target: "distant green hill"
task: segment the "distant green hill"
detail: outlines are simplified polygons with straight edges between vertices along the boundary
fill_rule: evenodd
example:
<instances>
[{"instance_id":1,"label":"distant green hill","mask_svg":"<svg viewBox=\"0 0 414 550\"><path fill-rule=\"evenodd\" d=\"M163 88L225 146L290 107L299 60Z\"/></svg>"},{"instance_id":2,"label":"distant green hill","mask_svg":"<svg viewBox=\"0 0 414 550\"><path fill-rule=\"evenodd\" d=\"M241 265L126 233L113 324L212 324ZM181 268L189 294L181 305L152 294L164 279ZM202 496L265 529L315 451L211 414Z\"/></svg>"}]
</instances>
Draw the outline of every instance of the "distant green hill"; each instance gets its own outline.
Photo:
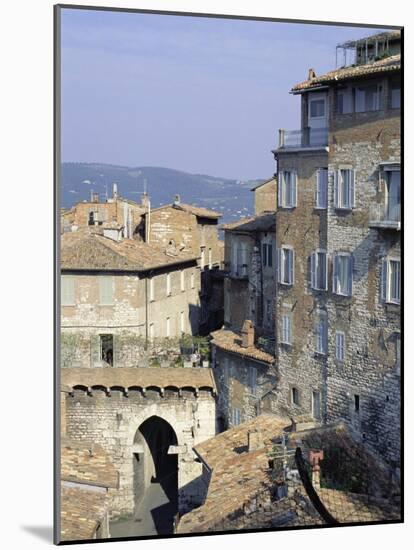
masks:
<instances>
[{"instance_id":1,"label":"distant green hill","mask_svg":"<svg viewBox=\"0 0 414 550\"><path fill-rule=\"evenodd\" d=\"M146 182L148 192L151 198L151 203L153 207L172 202L176 194L180 195L181 201L213 209L223 214L222 221L226 222L254 212L254 197L250 189L262 180L255 180L241 181L197 174L192 174L172 169L157 167L129 167L95 163L82 163L64 162L61 168L61 206L68 208L77 202L90 199L91 191L99 193L100 199L104 200L107 192L112 197L112 185L115 181L118 185L118 191L120 195L133 200L139 202Z\"/></svg>"}]
</instances>

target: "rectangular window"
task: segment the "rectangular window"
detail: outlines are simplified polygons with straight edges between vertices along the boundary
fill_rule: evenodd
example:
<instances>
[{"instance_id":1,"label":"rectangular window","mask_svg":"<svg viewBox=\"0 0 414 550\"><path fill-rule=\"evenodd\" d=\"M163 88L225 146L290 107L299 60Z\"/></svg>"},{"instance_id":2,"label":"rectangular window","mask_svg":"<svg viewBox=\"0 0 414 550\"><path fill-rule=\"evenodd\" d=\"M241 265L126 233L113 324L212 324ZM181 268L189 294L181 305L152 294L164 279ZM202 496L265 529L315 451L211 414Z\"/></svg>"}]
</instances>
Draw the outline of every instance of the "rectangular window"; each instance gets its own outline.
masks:
<instances>
[{"instance_id":1,"label":"rectangular window","mask_svg":"<svg viewBox=\"0 0 414 550\"><path fill-rule=\"evenodd\" d=\"M272 266L273 262L273 255L272 244L264 243L262 245L262 258L263 266L273 267Z\"/></svg>"},{"instance_id":2,"label":"rectangular window","mask_svg":"<svg viewBox=\"0 0 414 550\"><path fill-rule=\"evenodd\" d=\"M385 171L386 197L386 203L385 216L387 221L394 221L399 222L401 218L400 216L401 208L400 173L400 169L394 169Z\"/></svg>"},{"instance_id":3,"label":"rectangular window","mask_svg":"<svg viewBox=\"0 0 414 550\"><path fill-rule=\"evenodd\" d=\"M153 277L152 279L151 277L149 280L149 297L150 301L154 301L155 299L154 281Z\"/></svg>"},{"instance_id":4,"label":"rectangular window","mask_svg":"<svg viewBox=\"0 0 414 550\"><path fill-rule=\"evenodd\" d=\"M381 292L383 301L391 303L400 304L401 298L401 285L400 264L400 260L395 258L384 258L382 261L382 271Z\"/></svg>"},{"instance_id":5,"label":"rectangular window","mask_svg":"<svg viewBox=\"0 0 414 550\"><path fill-rule=\"evenodd\" d=\"M349 87L338 91L337 98L337 114L348 114L353 112L353 102L352 91Z\"/></svg>"},{"instance_id":6,"label":"rectangular window","mask_svg":"<svg viewBox=\"0 0 414 550\"><path fill-rule=\"evenodd\" d=\"M180 275L180 287L181 291L185 291L185 274L184 270L181 270Z\"/></svg>"},{"instance_id":7,"label":"rectangular window","mask_svg":"<svg viewBox=\"0 0 414 550\"><path fill-rule=\"evenodd\" d=\"M315 419L320 420L321 418L321 395L320 391L312 391L312 414Z\"/></svg>"},{"instance_id":8,"label":"rectangular window","mask_svg":"<svg viewBox=\"0 0 414 550\"><path fill-rule=\"evenodd\" d=\"M278 282L282 284L289 285L294 285L294 249L286 247L283 247L278 250Z\"/></svg>"},{"instance_id":9,"label":"rectangular window","mask_svg":"<svg viewBox=\"0 0 414 550\"><path fill-rule=\"evenodd\" d=\"M296 387L292 387L291 390L291 400L294 405L299 405L300 403L299 396L299 392L297 388Z\"/></svg>"},{"instance_id":10,"label":"rectangular window","mask_svg":"<svg viewBox=\"0 0 414 550\"><path fill-rule=\"evenodd\" d=\"M341 362L344 362L345 358L345 335L342 331L337 331L335 335L335 359Z\"/></svg>"},{"instance_id":11,"label":"rectangular window","mask_svg":"<svg viewBox=\"0 0 414 550\"><path fill-rule=\"evenodd\" d=\"M334 255L333 262L333 292L339 295L348 296L352 296L353 268L353 257L348 253L338 253Z\"/></svg>"},{"instance_id":12,"label":"rectangular window","mask_svg":"<svg viewBox=\"0 0 414 550\"><path fill-rule=\"evenodd\" d=\"M360 86L355 88L355 112L364 112L380 110L382 106L382 86L377 84L366 86Z\"/></svg>"},{"instance_id":13,"label":"rectangular window","mask_svg":"<svg viewBox=\"0 0 414 550\"><path fill-rule=\"evenodd\" d=\"M166 276L166 295L169 296L171 295L171 275L169 272Z\"/></svg>"},{"instance_id":14,"label":"rectangular window","mask_svg":"<svg viewBox=\"0 0 414 550\"><path fill-rule=\"evenodd\" d=\"M327 255L326 251L318 250L311 255L311 287L316 290L327 290L327 282L328 272L327 259Z\"/></svg>"},{"instance_id":15,"label":"rectangular window","mask_svg":"<svg viewBox=\"0 0 414 550\"><path fill-rule=\"evenodd\" d=\"M235 408L233 409L232 410L232 415L231 413L232 418L232 422L233 426L235 426L240 425L241 421L241 413L240 409Z\"/></svg>"},{"instance_id":16,"label":"rectangular window","mask_svg":"<svg viewBox=\"0 0 414 550\"><path fill-rule=\"evenodd\" d=\"M396 83L391 86L391 108L400 108L400 102L401 104L400 98L401 94L400 85Z\"/></svg>"},{"instance_id":17,"label":"rectangular window","mask_svg":"<svg viewBox=\"0 0 414 550\"><path fill-rule=\"evenodd\" d=\"M113 305L113 276L98 276L99 284L99 299L101 305Z\"/></svg>"},{"instance_id":18,"label":"rectangular window","mask_svg":"<svg viewBox=\"0 0 414 550\"><path fill-rule=\"evenodd\" d=\"M114 338L112 334L101 334L100 337L100 342L101 360L109 366L113 366L114 348Z\"/></svg>"},{"instance_id":19,"label":"rectangular window","mask_svg":"<svg viewBox=\"0 0 414 550\"><path fill-rule=\"evenodd\" d=\"M355 413L359 413L360 409L360 396L357 394L355 394L354 397L354 411Z\"/></svg>"},{"instance_id":20,"label":"rectangular window","mask_svg":"<svg viewBox=\"0 0 414 550\"><path fill-rule=\"evenodd\" d=\"M334 176L334 207L338 209L351 209L355 207L355 172L351 169L340 169L335 171Z\"/></svg>"},{"instance_id":21,"label":"rectangular window","mask_svg":"<svg viewBox=\"0 0 414 550\"><path fill-rule=\"evenodd\" d=\"M282 324L281 343L291 345L292 343L292 330L291 315L289 314L283 314L282 317Z\"/></svg>"},{"instance_id":22,"label":"rectangular window","mask_svg":"<svg viewBox=\"0 0 414 550\"><path fill-rule=\"evenodd\" d=\"M168 316L166 319L166 337L170 337L171 333L171 326L170 319Z\"/></svg>"},{"instance_id":23,"label":"rectangular window","mask_svg":"<svg viewBox=\"0 0 414 550\"><path fill-rule=\"evenodd\" d=\"M316 349L316 353L327 355L328 331L328 321L326 312L320 312L316 321L315 331Z\"/></svg>"},{"instance_id":24,"label":"rectangular window","mask_svg":"<svg viewBox=\"0 0 414 550\"><path fill-rule=\"evenodd\" d=\"M317 171L316 194L316 208L321 209L327 209L327 202L328 180L328 172L327 168L322 168Z\"/></svg>"},{"instance_id":25,"label":"rectangular window","mask_svg":"<svg viewBox=\"0 0 414 550\"><path fill-rule=\"evenodd\" d=\"M61 305L64 306L75 305L75 277L71 276L62 275L61 280Z\"/></svg>"},{"instance_id":26,"label":"rectangular window","mask_svg":"<svg viewBox=\"0 0 414 550\"><path fill-rule=\"evenodd\" d=\"M250 389L252 394L255 395L257 394L257 371L255 367L250 367L249 372L249 383Z\"/></svg>"},{"instance_id":27,"label":"rectangular window","mask_svg":"<svg viewBox=\"0 0 414 550\"><path fill-rule=\"evenodd\" d=\"M324 99L310 100L310 118L320 118L325 117L325 101Z\"/></svg>"},{"instance_id":28,"label":"rectangular window","mask_svg":"<svg viewBox=\"0 0 414 550\"><path fill-rule=\"evenodd\" d=\"M296 172L292 171L282 171L280 174L280 183L278 189L278 203L280 207L285 208L293 208L297 206L297 176Z\"/></svg>"}]
</instances>

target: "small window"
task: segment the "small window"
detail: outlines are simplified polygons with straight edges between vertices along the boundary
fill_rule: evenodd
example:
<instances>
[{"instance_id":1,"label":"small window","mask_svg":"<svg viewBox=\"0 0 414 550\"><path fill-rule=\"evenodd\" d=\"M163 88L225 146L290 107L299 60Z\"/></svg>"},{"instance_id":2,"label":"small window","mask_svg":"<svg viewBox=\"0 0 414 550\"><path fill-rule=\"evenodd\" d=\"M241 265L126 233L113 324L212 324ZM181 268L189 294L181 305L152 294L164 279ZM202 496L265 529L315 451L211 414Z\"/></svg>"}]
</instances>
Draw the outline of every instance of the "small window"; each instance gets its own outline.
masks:
<instances>
[{"instance_id":1,"label":"small window","mask_svg":"<svg viewBox=\"0 0 414 550\"><path fill-rule=\"evenodd\" d=\"M180 288L182 292L185 291L185 274L184 270L181 270L180 275Z\"/></svg>"},{"instance_id":2,"label":"small window","mask_svg":"<svg viewBox=\"0 0 414 550\"><path fill-rule=\"evenodd\" d=\"M273 249L272 244L264 243L262 245L262 260L263 266L265 266L272 267L273 263Z\"/></svg>"},{"instance_id":3,"label":"small window","mask_svg":"<svg viewBox=\"0 0 414 550\"><path fill-rule=\"evenodd\" d=\"M113 305L113 276L99 276L99 297L101 305Z\"/></svg>"},{"instance_id":4,"label":"small window","mask_svg":"<svg viewBox=\"0 0 414 550\"><path fill-rule=\"evenodd\" d=\"M325 355L327 354L328 334L328 320L326 312L320 312L317 317L315 330L316 350L317 353Z\"/></svg>"},{"instance_id":5,"label":"small window","mask_svg":"<svg viewBox=\"0 0 414 550\"><path fill-rule=\"evenodd\" d=\"M352 256L348 253L338 253L334 255L333 262L333 292L336 294L346 296L352 296L353 269L353 261Z\"/></svg>"},{"instance_id":6,"label":"small window","mask_svg":"<svg viewBox=\"0 0 414 550\"><path fill-rule=\"evenodd\" d=\"M327 290L327 280L328 276L327 261L327 255L326 251L320 250L316 250L311 256L311 287L316 290Z\"/></svg>"},{"instance_id":7,"label":"small window","mask_svg":"<svg viewBox=\"0 0 414 550\"><path fill-rule=\"evenodd\" d=\"M240 409L236 408L233 408L232 411L231 415L232 417L232 422L233 426L235 426L240 425L241 421L241 413Z\"/></svg>"},{"instance_id":8,"label":"small window","mask_svg":"<svg viewBox=\"0 0 414 550\"><path fill-rule=\"evenodd\" d=\"M328 180L328 171L326 168L322 168L317 171L316 192L316 208L321 209L327 209L327 202Z\"/></svg>"},{"instance_id":9,"label":"small window","mask_svg":"<svg viewBox=\"0 0 414 550\"><path fill-rule=\"evenodd\" d=\"M382 261L382 271L381 290L382 300L389 303L400 304L401 298L401 284L400 263L400 259L394 258L384 258Z\"/></svg>"},{"instance_id":10,"label":"small window","mask_svg":"<svg viewBox=\"0 0 414 550\"><path fill-rule=\"evenodd\" d=\"M348 114L353 112L353 103L352 92L350 88L346 88L344 89L338 90L337 99L337 114Z\"/></svg>"},{"instance_id":11,"label":"small window","mask_svg":"<svg viewBox=\"0 0 414 550\"><path fill-rule=\"evenodd\" d=\"M154 301L155 299L154 278L150 278L149 281L149 297L150 301Z\"/></svg>"},{"instance_id":12,"label":"small window","mask_svg":"<svg viewBox=\"0 0 414 550\"><path fill-rule=\"evenodd\" d=\"M342 209L349 210L355 207L355 174L353 169L340 169L335 171L334 176L334 207L337 209Z\"/></svg>"},{"instance_id":13,"label":"small window","mask_svg":"<svg viewBox=\"0 0 414 550\"><path fill-rule=\"evenodd\" d=\"M316 390L312 391L312 415L316 420L320 420L321 418L321 395L320 391L314 391Z\"/></svg>"},{"instance_id":14,"label":"small window","mask_svg":"<svg viewBox=\"0 0 414 550\"><path fill-rule=\"evenodd\" d=\"M325 100L323 99L315 99L310 101L310 118L321 118L325 117Z\"/></svg>"},{"instance_id":15,"label":"small window","mask_svg":"<svg viewBox=\"0 0 414 550\"><path fill-rule=\"evenodd\" d=\"M291 345L292 343L292 330L291 315L289 314L283 314L282 317L281 343L284 344Z\"/></svg>"},{"instance_id":16,"label":"small window","mask_svg":"<svg viewBox=\"0 0 414 550\"><path fill-rule=\"evenodd\" d=\"M166 320L166 337L170 337L171 333L171 326L170 317L167 317Z\"/></svg>"},{"instance_id":17,"label":"small window","mask_svg":"<svg viewBox=\"0 0 414 550\"><path fill-rule=\"evenodd\" d=\"M278 205L283 208L293 208L297 206L297 176L296 172L292 171L282 171L280 174L280 183L278 189Z\"/></svg>"},{"instance_id":18,"label":"small window","mask_svg":"<svg viewBox=\"0 0 414 550\"><path fill-rule=\"evenodd\" d=\"M294 250L289 247L283 247L278 250L278 282L282 284L289 285L294 285Z\"/></svg>"},{"instance_id":19,"label":"small window","mask_svg":"<svg viewBox=\"0 0 414 550\"><path fill-rule=\"evenodd\" d=\"M298 406L299 404L299 392L297 388L296 387L292 387L291 390L291 400L293 404Z\"/></svg>"},{"instance_id":20,"label":"small window","mask_svg":"<svg viewBox=\"0 0 414 550\"><path fill-rule=\"evenodd\" d=\"M100 337L100 342L101 360L107 364L113 367L114 347L114 338L112 334L101 334Z\"/></svg>"},{"instance_id":21,"label":"small window","mask_svg":"<svg viewBox=\"0 0 414 550\"><path fill-rule=\"evenodd\" d=\"M75 277L71 276L62 275L61 280L61 305L66 306L75 305Z\"/></svg>"},{"instance_id":22,"label":"small window","mask_svg":"<svg viewBox=\"0 0 414 550\"><path fill-rule=\"evenodd\" d=\"M364 86L360 86L355 88L355 112L366 112L380 110L382 106L382 86L375 84L374 85Z\"/></svg>"},{"instance_id":23,"label":"small window","mask_svg":"<svg viewBox=\"0 0 414 550\"><path fill-rule=\"evenodd\" d=\"M250 367L248 373L249 371L249 383L250 389L252 394L255 395L257 394L257 369L254 367Z\"/></svg>"},{"instance_id":24,"label":"small window","mask_svg":"<svg viewBox=\"0 0 414 550\"><path fill-rule=\"evenodd\" d=\"M169 272L166 276L166 292L167 296L170 296L171 294L171 275Z\"/></svg>"},{"instance_id":25,"label":"small window","mask_svg":"<svg viewBox=\"0 0 414 550\"><path fill-rule=\"evenodd\" d=\"M344 332L338 331L337 331L335 335L335 357L337 361L344 362L345 358L345 336Z\"/></svg>"},{"instance_id":26,"label":"small window","mask_svg":"<svg viewBox=\"0 0 414 550\"><path fill-rule=\"evenodd\" d=\"M357 394L355 394L354 397L354 411L355 413L359 413L360 411L360 396Z\"/></svg>"}]
</instances>

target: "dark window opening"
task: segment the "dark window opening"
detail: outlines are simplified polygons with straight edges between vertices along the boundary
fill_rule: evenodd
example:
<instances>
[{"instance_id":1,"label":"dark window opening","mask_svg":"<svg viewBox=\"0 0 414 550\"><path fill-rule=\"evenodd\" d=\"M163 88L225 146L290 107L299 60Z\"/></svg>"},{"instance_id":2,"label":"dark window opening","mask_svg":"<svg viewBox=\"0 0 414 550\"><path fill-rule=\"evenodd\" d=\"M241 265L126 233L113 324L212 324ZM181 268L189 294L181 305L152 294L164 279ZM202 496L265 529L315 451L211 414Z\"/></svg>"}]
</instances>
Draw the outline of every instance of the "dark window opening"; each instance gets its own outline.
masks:
<instances>
[{"instance_id":1,"label":"dark window opening","mask_svg":"<svg viewBox=\"0 0 414 550\"><path fill-rule=\"evenodd\" d=\"M94 216L94 212L92 211L93 212L89 212L88 226L89 225L94 225L95 223Z\"/></svg>"},{"instance_id":2,"label":"dark window opening","mask_svg":"<svg viewBox=\"0 0 414 550\"><path fill-rule=\"evenodd\" d=\"M354 395L354 409L357 414L360 410L360 399L359 395Z\"/></svg>"},{"instance_id":3,"label":"dark window opening","mask_svg":"<svg viewBox=\"0 0 414 550\"><path fill-rule=\"evenodd\" d=\"M113 334L105 334L100 336L101 358L101 360L105 362L111 366L113 366L113 352L114 348L113 341Z\"/></svg>"},{"instance_id":4,"label":"dark window opening","mask_svg":"<svg viewBox=\"0 0 414 550\"><path fill-rule=\"evenodd\" d=\"M292 388L291 392L292 400L293 404L298 405L299 405L299 392L297 388L293 387Z\"/></svg>"}]
</instances>

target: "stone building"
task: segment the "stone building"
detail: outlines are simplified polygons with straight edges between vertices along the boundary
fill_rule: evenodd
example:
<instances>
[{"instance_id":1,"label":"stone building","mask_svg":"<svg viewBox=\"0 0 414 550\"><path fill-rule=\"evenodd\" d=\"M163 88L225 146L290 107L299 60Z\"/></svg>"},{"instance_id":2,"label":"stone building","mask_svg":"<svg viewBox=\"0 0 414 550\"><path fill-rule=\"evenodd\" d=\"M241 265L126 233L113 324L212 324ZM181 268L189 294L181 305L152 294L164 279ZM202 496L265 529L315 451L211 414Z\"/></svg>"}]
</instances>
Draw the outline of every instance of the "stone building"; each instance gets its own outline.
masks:
<instances>
[{"instance_id":1,"label":"stone building","mask_svg":"<svg viewBox=\"0 0 414 550\"><path fill-rule=\"evenodd\" d=\"M273 177L257 185L250 190L254 192L255 210L255 215L259 215L267 212L276 210L276 194L277 186L276 179L273 175Z\"/></svg>"},{"instance_id":2,"label":"stone building","mask_svg":"<svg viewBox=\"0 0 414 550\"><path fill-rule=\"evenodd\" d=\"M200 504L205 496L204 488L200 481L202 467L193 451L193 447L216 434L216 388L211 369L207 368L158 368L72 368L62 369L61 376L62 392L61 417L65 419L66 436L78 444L90 441L103 449L119 474L119 489L110 493L110 511L111 519L121 516L134 516L153 483L159 484L175 508L175 512L183 513Z\"/></svg>"},{"instance_id":3,"label":"stone building","mask_svg":"<svg viewBox=\"0 0 414 550\"><path fill-rule=\"evenodd\" d=\"M271 408L273 393L277 383L274 354L274 333L275 257L275 212L266 211L250 218L246 218L224 226L225 238L225 265L226 275L224 283L224 328L212 333L212 348L214 369L218 387L218 410L222 427L233 426L250 419L262 411ZM255 188L255 194L274 192L273 198L276 203L276 192L272 179L268 182ZM268 200L268 204L272 206L272 201Z\"/></svg>"},{"instance_id":4,"label":"stone building","mask_svg":"<svg viewBox=\"0 0 414 550\"><path fill-rule=\"evenodd\" d=\"M292 413L312 413L315 419L327 422L340 418L348 420L359 430L366 442L377 449L397 468L399 464L400 432L400 306L401 297L400 198L400 32L392 32L340 45L357 52L348 65L319 76L311 69L307 80L295 86L291 92L301 98L301 129L297 131L280 130L279 147L273 152L277 161L278 201L276 228L278 266L276 302L277 334L276 359L280 374L278 401L282 410ZM388 40L393 49L383 49Z\"/></svg>"},{"instance_id":5,"label":"stone building","mask_svg":"<svg viewBox=\"0 0 414 550\"><path fill-rule=\"evenodd\" d=\"M170 246L165 249L133 239L114 240L109 237L80 229L74 232L63 233L61 240L61 362L63 367L144 366L151 363L152 356L158 365L173 352L173 360L177 359L178 341L184 334L195 335L199 333L200 307L200 271L195 254L187 252L181 252Z\"/></svg>"}]
</instances>

